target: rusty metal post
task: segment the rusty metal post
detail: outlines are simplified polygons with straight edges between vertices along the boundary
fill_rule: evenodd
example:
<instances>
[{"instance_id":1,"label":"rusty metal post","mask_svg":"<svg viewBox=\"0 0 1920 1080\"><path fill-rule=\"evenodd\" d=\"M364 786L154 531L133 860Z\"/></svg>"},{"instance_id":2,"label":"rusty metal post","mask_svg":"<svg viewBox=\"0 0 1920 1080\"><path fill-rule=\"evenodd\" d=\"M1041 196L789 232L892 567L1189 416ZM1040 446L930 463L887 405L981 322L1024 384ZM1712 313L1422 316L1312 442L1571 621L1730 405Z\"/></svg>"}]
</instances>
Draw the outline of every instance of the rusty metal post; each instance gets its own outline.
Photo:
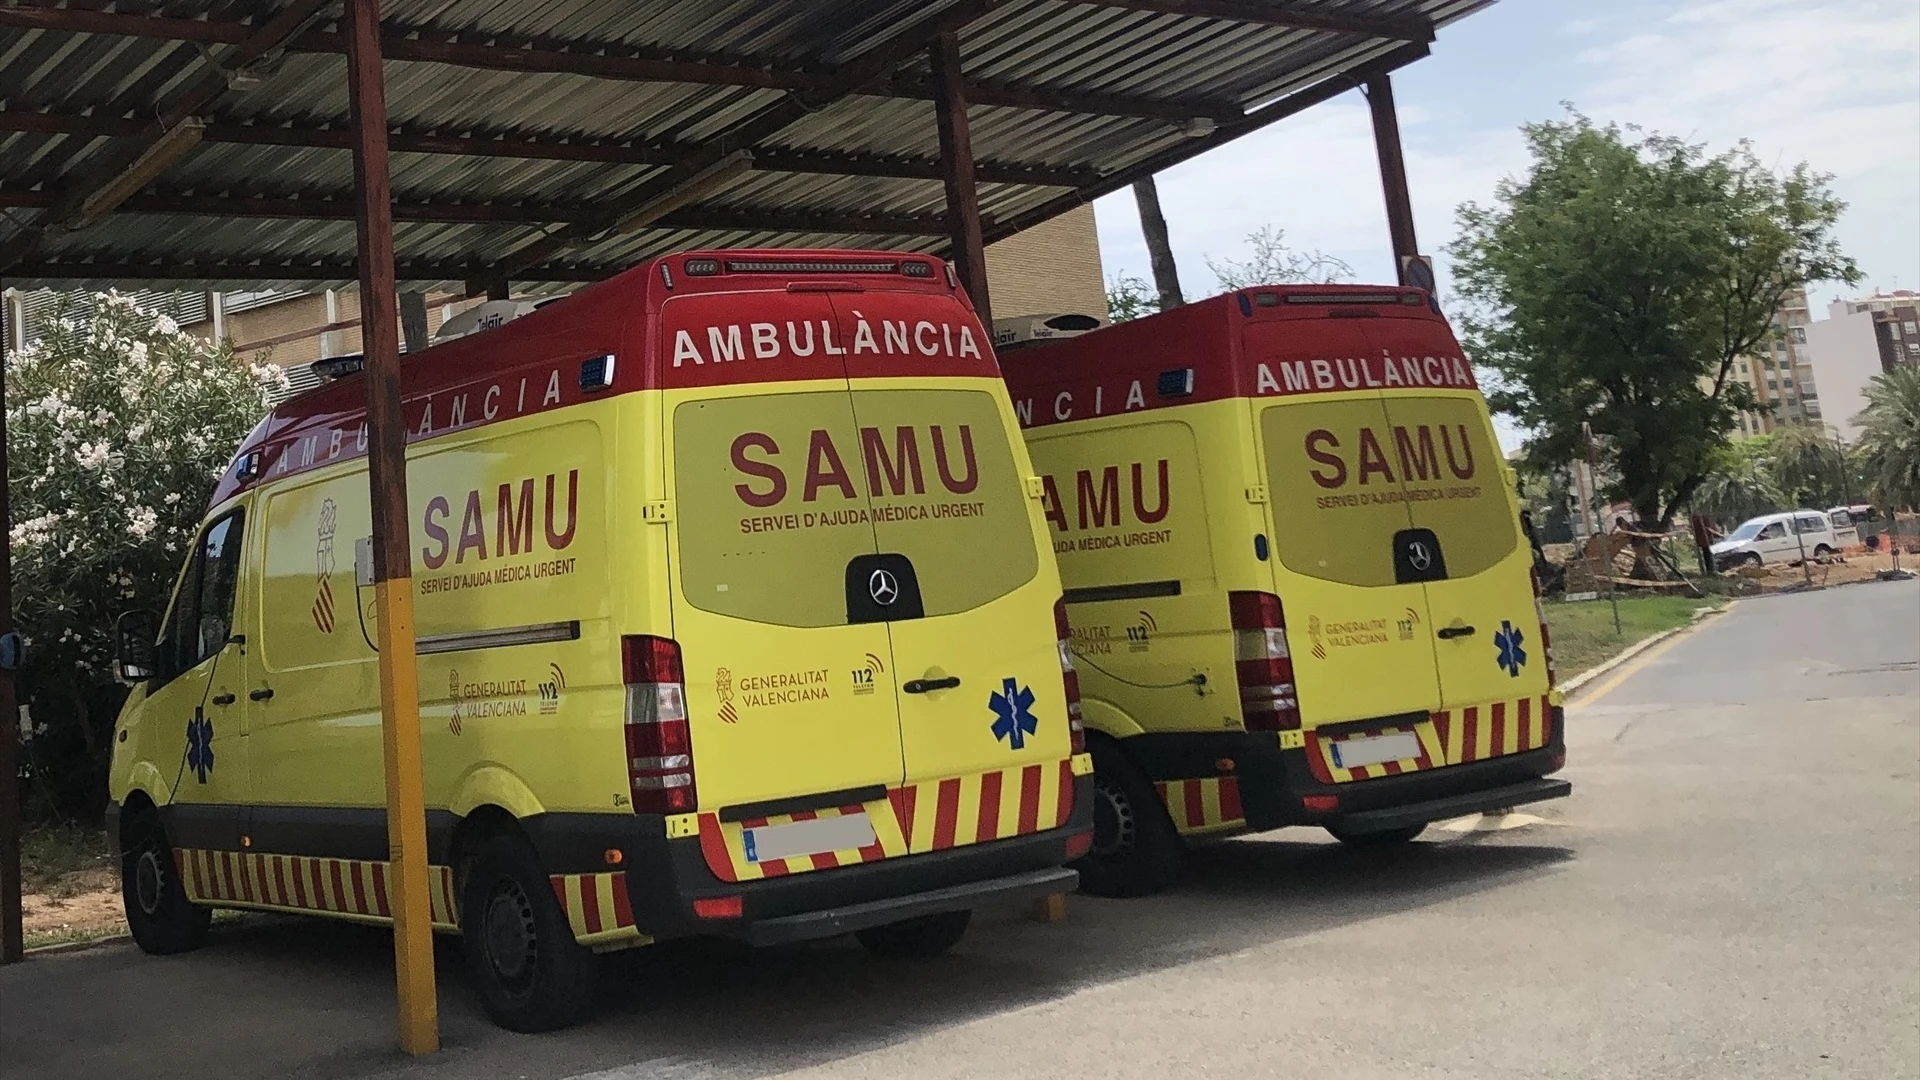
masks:
<instances>
[{"instance_id":1,"label":"rusty metal post","mask_svg":"<svg viewBox=\"0 0 1920 1080\"><path fill-rule=\"evenodd\" d=\"M18 780L18 753L20 742L15 672L0 668L0 964L14 963L24 958L21 873L21 804ZM11 516L5 397L5 367L11 339L16 330L10 317L0 316L6 324L0 335L0 636L14 632L10 542Z\"/></svg>"},{"instance_id":2,"label":"rusty metal post","mask_svg":"<svg viewBox=\"0 0 1920 1080\"><path fill-rule=\"evenodd\" d=\"M402 388L383 75L379 31L379 0L346 0L346 38L357 201L356 217L365 378L374 576L389 847L401 1050L414 1056L438 1050L437 1012L428 888L416 645L414 635Z\"/></svg>"},{"instance_id":3,"label":"rusty metal post","mask_svg":"<svg viewBox=\"0 0 1920 1080\"><path fill-rule=\"evenodd\" d=\"M929 48L942 169L947 200L947 220L954 270L990 335L992 331L992 317L985 262L983 232L978 203L966 100L962 78L957 32L938 34Z\"/></svg>"},{"instance_id":4,"label":"rusty metal post","mask_svg":"<svg viewBox=\"0 0 1920 1080\"><path fill-rule=\"evenodd\" d=\"M1365 92L1370 107L1391 239L1400 283L1407 284L1408 261L1419 254L1395 104L1390 76L1382 74L1367 80Z\"/></svg>"}]
</instances>

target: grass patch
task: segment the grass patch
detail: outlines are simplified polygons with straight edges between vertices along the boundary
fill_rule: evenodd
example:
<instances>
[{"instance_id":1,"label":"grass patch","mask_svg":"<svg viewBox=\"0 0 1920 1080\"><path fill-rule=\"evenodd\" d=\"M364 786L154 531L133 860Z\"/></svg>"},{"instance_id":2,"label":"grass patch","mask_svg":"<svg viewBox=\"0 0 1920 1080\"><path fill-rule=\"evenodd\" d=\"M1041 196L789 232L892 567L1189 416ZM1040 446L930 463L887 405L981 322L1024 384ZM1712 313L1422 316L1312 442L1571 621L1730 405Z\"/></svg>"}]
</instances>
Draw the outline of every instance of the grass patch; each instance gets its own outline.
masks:
<instances>
[{"instance_id":1,"label":"grass patch","mask_svg":"<svg viewBox=\"0 0 1920 1080\"><path fill-rule=\"evenodd\" d=\"M1686 625L1697 611L1718 601L1678 596L1637 596L1619 598L1620 633L1616 634L1610 604L1604 599L1574 602L1549 602L1545 606L1559 677L1564 681L1600 664L1626 647L1666 630Z\"/></svg>"},{"instance_id":2,"label":"grass patch","mask_svg":"<svg viewBox=\"0 0 1920 1080\"><path fill-rule=\"evenodd\" d=\"M124 925L101 925L97 926L62 926L54 929L25 931L23 935L23 948L30 950L58 945L73 944L124 935L127 931Z\"/></svg>"},{"instance_id":3,"label":"grass patch","mask_svg":"<svg viewBox=\"0 0 1920 1080\"><path fill-rule=\"evenodd\" d=\"M61 825L46 825L29 828L22 837L22 891L44 893L63 899L84 890L98 874L87 874L86 871L114 871L105 830L99 828Z\"/></svg>"}]
</instances>

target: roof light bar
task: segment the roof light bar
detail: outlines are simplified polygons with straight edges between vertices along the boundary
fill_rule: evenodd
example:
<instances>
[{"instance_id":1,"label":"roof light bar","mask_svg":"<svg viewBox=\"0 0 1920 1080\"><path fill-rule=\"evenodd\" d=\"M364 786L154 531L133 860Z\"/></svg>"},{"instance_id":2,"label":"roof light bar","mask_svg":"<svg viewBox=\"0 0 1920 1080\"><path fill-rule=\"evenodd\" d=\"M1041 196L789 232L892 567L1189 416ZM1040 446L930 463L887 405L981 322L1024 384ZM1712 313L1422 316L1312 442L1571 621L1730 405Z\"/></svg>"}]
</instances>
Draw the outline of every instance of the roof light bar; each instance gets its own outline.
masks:
<instances>
[{"instance_id":1,"label":"roof light bar","mask_svg":"<svg viewBox=\"0 0 1920 1080\"><path fill-rule=\"evenodd\" d=\"M897 262L851 262L816 260L730 260L725 265L728 272L743 273L895 273L901 269Z\"/></svg>"},{"instance_id":2,"label":"roof light bar","mask_svg":"<svg viewBox=\"0 0 1920 1080\"><path fill-rule=\"evenodd\" d=\"M1410 303L1419 304L1418 294L1392 292L1365 293L1311 294L1289 293L1284 296L1284 301L1289 304L1327 305L1360 304L1364 305Z\"/></svg>"}]
</instances>

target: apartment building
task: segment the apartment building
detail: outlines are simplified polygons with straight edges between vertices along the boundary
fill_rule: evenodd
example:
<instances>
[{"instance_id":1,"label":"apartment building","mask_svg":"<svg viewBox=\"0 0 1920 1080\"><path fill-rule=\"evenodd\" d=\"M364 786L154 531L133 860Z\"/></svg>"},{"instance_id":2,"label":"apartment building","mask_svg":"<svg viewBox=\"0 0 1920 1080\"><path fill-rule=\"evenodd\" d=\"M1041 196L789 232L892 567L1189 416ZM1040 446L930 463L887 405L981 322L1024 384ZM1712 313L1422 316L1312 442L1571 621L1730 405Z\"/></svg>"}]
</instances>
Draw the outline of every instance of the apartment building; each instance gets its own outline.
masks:
<instances>
[{"instance_id":1,"label":"apartment building","mask_svg":"<svg viewBox=\"0 0 1920 1080\"><path fill-rule=\"evenodd\" d=\"M1809 351L1810 311L1805 289L1796 289L1781 303L1767 335L1750 355L1736 358L1729 379L1751 389L1757 408L1740 416L1733 437L1739 439L1766 434L1783 425L1822 424L1826 419Z\"/></svg>"},{"instance_id":2,"label":"apartment building","mask_svg":"<svg viewBox=\"0 0 1920 1080\"><path fill-rule=\"evenodd\" d=\"M1854 420L1866 404L1865 389L1873 378L1902 364L1920 364L1920 294L1910 290L1894 290L1851 299L1835 298L1829 305L1827 318L1808 325L1808 351L1822 386L1827 389L1828 422L1845 441L1852 441L1860 431Z\"/></svg>"}]
</instances>

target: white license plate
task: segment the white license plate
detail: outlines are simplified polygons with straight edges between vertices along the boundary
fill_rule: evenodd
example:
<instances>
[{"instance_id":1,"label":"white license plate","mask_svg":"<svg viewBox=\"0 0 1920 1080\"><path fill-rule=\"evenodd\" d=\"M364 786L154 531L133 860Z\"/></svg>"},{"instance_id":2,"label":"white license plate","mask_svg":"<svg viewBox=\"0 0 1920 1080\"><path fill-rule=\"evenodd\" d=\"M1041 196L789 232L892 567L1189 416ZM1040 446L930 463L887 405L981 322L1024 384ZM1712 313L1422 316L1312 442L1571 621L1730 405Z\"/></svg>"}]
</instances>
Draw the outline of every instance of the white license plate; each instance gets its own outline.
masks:
<instances>
[{"instance_id":1,"label":"white license plate","mask_svg":"<svg viewBox=\"0 0 1920 1080\"><path fill-rule=\"evenodd\" d=\"M759 827L743 831L744 853L749 864L866 847L876 842L876 834L866 812Z\"/></svg>"},{"instance_id":2,"label":"white license plate","mask_svg":"<svg viewBox=\"0 0 1920 1080\"><path fill-rule=\"evenodd\" d=\"M1337 767L1349 769L1386 762L1414 759L1421 753L1417 734L1404 732L1376 736L1355 738L1333 743L1332 750L1334 763Z\"/></svg>"}]
</instances>

